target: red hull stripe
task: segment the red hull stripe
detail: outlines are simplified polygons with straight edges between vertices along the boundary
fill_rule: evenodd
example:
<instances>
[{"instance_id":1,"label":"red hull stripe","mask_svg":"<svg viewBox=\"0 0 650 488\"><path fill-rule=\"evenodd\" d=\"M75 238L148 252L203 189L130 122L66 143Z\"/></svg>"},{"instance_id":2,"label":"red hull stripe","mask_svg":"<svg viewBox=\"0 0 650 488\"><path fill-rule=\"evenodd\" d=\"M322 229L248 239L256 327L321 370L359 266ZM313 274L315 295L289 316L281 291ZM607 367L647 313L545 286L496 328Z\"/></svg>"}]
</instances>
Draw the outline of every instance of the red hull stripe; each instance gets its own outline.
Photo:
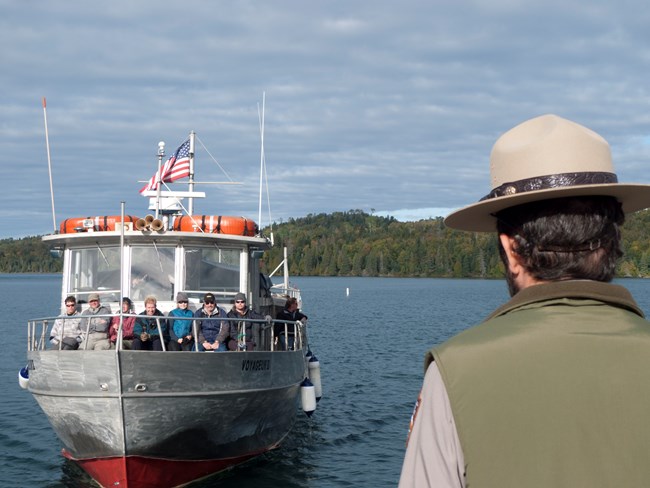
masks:
<instances>
[{"instance_id":1,"label":"red hull stripe","mask_svg":"<svg viewBox=\"0 0 650 488\"><path fill-rule=\"evenodd\" d=\"M62 453L67 458L76 462L96 481L104 488L173 488L210 475L241 463L266 451L266 449L239 457L208 460L199 460L185 461L137 456L128 456L103 458L77 459L64 449Z\"/></svg>"}]
</instances>

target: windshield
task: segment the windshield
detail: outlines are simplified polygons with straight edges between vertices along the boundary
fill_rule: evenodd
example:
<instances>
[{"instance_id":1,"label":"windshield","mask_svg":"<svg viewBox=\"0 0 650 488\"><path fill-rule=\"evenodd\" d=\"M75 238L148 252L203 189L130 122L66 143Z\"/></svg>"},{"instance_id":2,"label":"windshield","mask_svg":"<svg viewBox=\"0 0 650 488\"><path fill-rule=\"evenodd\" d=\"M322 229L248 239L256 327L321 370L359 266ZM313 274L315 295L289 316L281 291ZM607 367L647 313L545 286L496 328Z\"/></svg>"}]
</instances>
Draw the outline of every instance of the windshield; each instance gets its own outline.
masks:
<instances>
[{"instance_id":1,"label":"windshield","mask_svg":"<svg viewBox=\"0 0 650 488\"><path fill-rule=\"evenodd\" d=\"M101 296L119 296L120 286L120 252L118 246L98 248L76 249L71 251L71 266L70 281L68 285L68 292L76 297L78 302L82 303L87 302L89 292L101 292Z\"/></svg>"},{"instance_id":2,"label":"windshield","mask_svg":"<svg viewBox=\"0 0 650 488\"><path fill-rule=\"evenodd\" d=\"M132 247L131 262L131 298L135 300L143 300L148 296L154 296L159 300L174 300L174 265L175 247L162 247L158 246L150 247Z\"/></svg>"},{"instance_id":3,"label":"windshield","mask_svg":"<svg viewBox=\"0 0 650 488\"><path fill-rule=\"evenodd\" d=\"M192 296L200 298L206 292L211 292L220 297L230 297L240 290L240 249L233 249L210 247L187 247L185 251L185 261L186 269L183 289Z\"/></svg>"}]
</instances>

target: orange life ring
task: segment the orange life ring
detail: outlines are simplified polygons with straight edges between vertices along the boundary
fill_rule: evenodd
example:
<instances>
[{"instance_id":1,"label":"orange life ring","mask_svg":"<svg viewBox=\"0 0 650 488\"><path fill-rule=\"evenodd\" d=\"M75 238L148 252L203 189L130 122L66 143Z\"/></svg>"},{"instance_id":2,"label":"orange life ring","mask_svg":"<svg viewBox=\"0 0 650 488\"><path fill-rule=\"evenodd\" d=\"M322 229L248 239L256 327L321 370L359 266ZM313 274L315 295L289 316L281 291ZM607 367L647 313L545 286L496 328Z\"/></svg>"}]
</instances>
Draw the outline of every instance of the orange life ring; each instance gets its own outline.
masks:
<instances>
[{"instance_id":1,"label":"orange life ring","mask_svg":"<svg viewBox=\"0 0 650 488\"><path fill-rule=\"evenodd\" d=\"M257 224L253 221L244 217L224 216L195 215L193 216L184 216L178 217L174 220L173 227L174 231L196 232L217 233L246 236L255 236L258 232Z\"/></svg>"},{"instance_id":2,"label":"orange life ring","mask_svg":"<svg viewBox=\"0 0 650 488\"><path fill-rule=\"evenodd\" d=\"M60 225L60 234L82 232L91 230L94 231L112 231L116 230L116 223L122 222L122 216L96 216L94 217L87 217L69 218L62 221ZM126 215L128 216L124 216L124 222L128 222L135 223L138 217Z\"/></svg>"}]
</instances>

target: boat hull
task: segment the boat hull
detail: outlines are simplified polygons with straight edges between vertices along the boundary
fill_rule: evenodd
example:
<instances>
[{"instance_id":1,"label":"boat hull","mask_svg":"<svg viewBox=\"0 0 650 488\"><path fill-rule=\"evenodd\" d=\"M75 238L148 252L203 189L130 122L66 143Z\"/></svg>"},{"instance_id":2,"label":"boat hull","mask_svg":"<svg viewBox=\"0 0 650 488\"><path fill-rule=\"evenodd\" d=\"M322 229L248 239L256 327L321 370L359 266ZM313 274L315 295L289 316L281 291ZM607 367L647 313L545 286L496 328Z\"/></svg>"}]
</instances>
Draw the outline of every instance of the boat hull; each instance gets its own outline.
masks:
<instances>
[{"instance_id":1,"label":"boat hull","mask_svg":"<svg viewBox=\"0 0 650 488\"><path fill-rule=\"evenodd\" d=\"M110 351L32 351L28 357L31 361L29 388L64 445L67 457L75 460L104 486L176 486L235 465L277 446L291 428L295 420L300 384L306 373L303 351L275 352L227 352L223 353ZM165 476L173 484L139 485L135 473L147 473L143 479L150 479L153 473L176 473L180 476Z\"/></svg>"},{"instance_id":2,"label":"boat hull","mask_svg":"<svg viewBox=\"0 0 650 488\"><path fill-rule=\"evenodd\" d=\"M136 456L86 459L76 459L63 449L63 456L75 462L103 487L140 488L171 488L183 486L190 482L198 480L240 464L265 451L235 458L228 458L198 461L184 461Z\"/></svg>"}]
</instances>

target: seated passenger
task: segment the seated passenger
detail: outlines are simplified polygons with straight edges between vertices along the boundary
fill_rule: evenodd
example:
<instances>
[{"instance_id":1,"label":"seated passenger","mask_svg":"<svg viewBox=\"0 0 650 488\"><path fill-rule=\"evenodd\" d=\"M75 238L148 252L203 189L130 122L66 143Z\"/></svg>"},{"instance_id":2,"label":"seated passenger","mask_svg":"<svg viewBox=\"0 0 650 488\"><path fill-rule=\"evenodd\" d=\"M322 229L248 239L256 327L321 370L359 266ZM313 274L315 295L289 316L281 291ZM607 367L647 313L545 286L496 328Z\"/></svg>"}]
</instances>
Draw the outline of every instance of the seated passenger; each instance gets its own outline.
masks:
<instances>
[{"instance_id":1,"label":"seated passenger","mask_svg":"<svg viewBox=\"0 0 650 488\"><path fill-rule=\"evenodd\" d=\"M246 350L251 351L259 346L260 328L260 323L254 322L230 320L230 339L228 343L228 349L232 351L239 350ZM234 303L232 309L228 312L227 317L235 319L263 319L264 317L251 309L247 307L246 296L242 293L237 293L234 298ZM269 315L266 319L270 319Z\"/></svg>"},{"instance_id":2,"label":"seated passenger","mask_svg":"<svg viewBox=\"0 0 650 488\"><path fill-rule=\"evenodd\" d=\"M133 331L135 323L136 317L130 316L123 316L122 331L122 349L131 349L132 343L134 336ZM109 330L109 340L111 345L111 349L115 349L120 322L120 315L117 315L111 319ZM134 313L132 301L128 297L124 297L122 301L122 314L132 314Z\"/></svg>"},{"instance_id":3,"label":"seated passenger","mask_svg":"<svg viewBox=\"0 0 650 488\"><path fill-rule=\"evenodd\" d=\"M157 299L153 296L147 296L144 302L145 310L136 318L133 331L134 337L132 344L132 350L146 350L163 351L163 341L166 346L168 338L168 327L167 320L160 317L164 317L163 313L157 309Z\"/></svg>"},{"instance_id":4,"label":"seated passenger","mask_svg":"<svg viewBox=\"0 0 650 488\"><path fill-rule=\"evenodd\" d=\"M188 309L188 296L182 292L178 292L176 297L177 307L169 312L168 317L169 334L170 334L169 351L191 351L194 346L194 340L192 328L193 321L190 319L194 317L193 312ZM183 319L176 319L177 317Z\"/></svg>"},{"instance_id":5,"label":"seated passenger","mask_svg":"<svg viewBox=\"0 0 650 488\"><path fill-rule=\"evenodd\" d=\"M62 315L55 321L51 330L49 339L53 349L70 350L74 350L78 349L81 339L80 318L74 318L80 315L76 308L76 299L73 295L65 298L65 314Z\"/></svg>"},{"instance_id":6,"label":"seated passenger","mask_svg":"<svg viewBox=\"0 0 650 488\"><path fill-rule=\"evenodd\" d=\"M289 297L286 302L284 309L278 313L276 319L286 321L294 322L294 324L274 323L274 336L277 337L281 345L281 350L286 350L287 338L290 351L294 348L295 330L295 322L300 321L304 324L309 318L298 310L298 300L294 297ZM285 339L285 329L288 336Z\"/></svg>"},{"instance_id":7,"label":"seated passenger","mask_svg":"<svg viewBox=\"0 0 650 488\"><path fill-rule=\"evenodd\" d=\"M205 351L226 351L226 341L230 330L228 322L224 320L196 320L199 339L200 350ZM203 306L194 315L196 319L208 318L217 319L226 317L226 312L216 305L216 299L212 293L206 293L203 299Z\"/></svg>"},{"instance_id":8,"label":"seated passenger","mask_svg":"<svg viewBox=\"0 0 650 488\"><path fill-rule=\"evenodd\" d=\"M80 346L81 350L106 350L110 349L110 344L108 338L108 329L111 311L110 308L100 304L100 299L98 293L91 293L88 298L89 307L80 314L82 318L80 325L82 336L84 340ZM93 316L102 316L100 317L91 317Z\"/></svg>"}]
</instances>

